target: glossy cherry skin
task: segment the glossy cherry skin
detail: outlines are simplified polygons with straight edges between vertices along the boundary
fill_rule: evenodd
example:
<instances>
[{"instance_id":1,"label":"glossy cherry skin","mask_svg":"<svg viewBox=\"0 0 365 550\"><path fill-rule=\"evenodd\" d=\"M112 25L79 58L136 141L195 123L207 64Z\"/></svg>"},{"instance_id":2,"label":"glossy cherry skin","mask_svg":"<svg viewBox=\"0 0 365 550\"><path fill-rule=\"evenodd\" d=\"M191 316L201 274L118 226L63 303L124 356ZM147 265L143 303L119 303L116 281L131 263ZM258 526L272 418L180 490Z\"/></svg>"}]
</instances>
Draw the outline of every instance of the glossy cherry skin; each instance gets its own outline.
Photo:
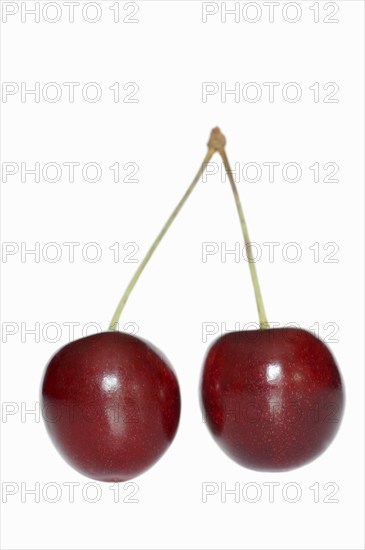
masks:
<instances>
[{"instance_id":1,"label":"glossy cherry skin","mask_svg":"<svg viewBox=\"0 0 365 550\"><path fill-rule=\"evenodd\" d=\"M180 392L175 374L164 356L150 344L137 337L121 332L104 332L77 340L60 349L52 358L46 368L43 378L41 396L43 417L50 436L58 450L68 463L84 475L97 480L112 482L128 480L142 473L158 460L173 440L178 427L180 412Z\"/></svg>"},{"instance_id":2,"label":"glossy cherry skin","mask_svg":"<svg viewBox=\"0 0 365 550\"><path fill-rule=\"evenodd\" d=\"M326 449L336 434L342 417L344 405L344 391L340 373L334 359L326 345L311 333L301 329L283 328L228 333L214 342L208 352L203 369L201 384L201 399L203 411L207 424L215 440L230 457L243 466L256 470L273 471L286 470L298 467L314 459Z\"/></svg>"}]
</instances>

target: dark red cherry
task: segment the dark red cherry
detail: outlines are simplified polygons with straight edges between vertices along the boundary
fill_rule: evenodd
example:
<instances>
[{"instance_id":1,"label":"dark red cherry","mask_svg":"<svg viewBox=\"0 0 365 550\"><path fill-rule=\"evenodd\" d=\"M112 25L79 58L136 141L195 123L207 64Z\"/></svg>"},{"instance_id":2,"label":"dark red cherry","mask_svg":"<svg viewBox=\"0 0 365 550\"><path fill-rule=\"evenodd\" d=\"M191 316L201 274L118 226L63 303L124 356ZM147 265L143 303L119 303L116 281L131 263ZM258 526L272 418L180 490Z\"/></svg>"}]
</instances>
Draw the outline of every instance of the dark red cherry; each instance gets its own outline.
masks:
<instances>
[{"instance_id":1,"label":"dark red cherry","mask_svg":"<svg viewBox=\"0 0 365 550\"><path fill-rule=\"evenodd\" d=\"M125 333L110 331L86 337L68 344L55 354L46 368L42 384L42 410L47 429L56 447L70 465L86 476L103 481L124 481L139 475L154 464L170 445L177 431L180 413L180 396L178 382L171 367L161 353L150 344L134 336Z\"/></svg>"},{"instance_id":2,"label":"dark red cherry","mask_svg":"<svg viewBox=\"0 0 365 550\"><path fill-rule=\"evenodd\" d=\"M202 405L208 426L214 438L224 451L239 464L253 469L270 471L291 469L305 464L314 459L324 451L333 439L339 427L344 408L344 392L340 373L333 357L324 343L312 334L300 329L284 328L229 333L215 341L208 352L202 373L201 392Z\"/></svg>"}]
</instances>

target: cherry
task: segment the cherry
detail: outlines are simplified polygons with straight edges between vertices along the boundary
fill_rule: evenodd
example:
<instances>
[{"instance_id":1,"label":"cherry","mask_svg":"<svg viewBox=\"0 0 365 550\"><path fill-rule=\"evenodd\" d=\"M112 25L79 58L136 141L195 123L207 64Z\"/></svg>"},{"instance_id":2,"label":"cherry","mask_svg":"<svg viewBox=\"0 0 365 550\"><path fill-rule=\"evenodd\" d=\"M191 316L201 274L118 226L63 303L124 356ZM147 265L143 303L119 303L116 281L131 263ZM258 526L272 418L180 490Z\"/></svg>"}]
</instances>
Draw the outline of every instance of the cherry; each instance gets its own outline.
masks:
<instances>
[{"instance_id":1,"label":"cherry","mask_svg":"<svg viewBox=\"0 0 365 550\"><path fill-rule=\"evenodd\" d=\"M216 441L229 456L243 466L258 470L286 470L300 466L314 459L326 449L336 434L342 417L344 405L344 392L340 372L330 351L323 342L307 331L287 328L271 329L266 317L248 233L239 196L225 150L225 137L217 131L217 147L227 172L235 200L247 253L260 321L260 330L233 332L218 338L208 352L203 368L201 383L201 402L207 425Z\"/></svg>"},{"instance_id":2,"label":"cherry","mask_svg":"<svg viewBox=\"0 0 365 550\"><path fill-rule=\"evenodd\" d=\"M211 347L206 357L201 386L202 402L208 425L217 442L228 455L242 465L257 470L285 470L300 466L314 459L327 448L337 432L343 411L344 398L341 377L334 359L326 346L312 334L304 330L292 328L279 328L262 330L233 332L220 337Z\"/></svg>"},{"instance_id":3,"label":"cherry","mask_svg":"<svg viewBox=\"0 0 365 550\"><path fill-rule=\"evenodd\" d=\"M143 472L157 461L173 440L178 427L180 412L180 396L178 382L172 369L161 353L150 344L134 336L124 333L110 331L82 338L66 345L53 356L46 369L42 386L42 408L48 431L55 445L67 461L82 474L101 481L125 481Z\"/></svg>"},{"instance_id":4,"label":"cherry","mask_svg":"<svg viewBox=\"0 0 365 550\"><path fill-rule=\"evenodd\" d=\"M42 384L41 399L43 416L49 435L62 455L76 470L89 477L103 481L125 481L143 472L158 460L172 441L177 431L180 413L180 396L178 382L172 369L160 352L147 342L134 336L117 331L118 322L122 311L135 284L161 240L195 187L215 151L214 146L210 146L196 176L153 243L129 284L117 307L109 327L109 331L79 339L66 345L55 354L46 367Z\"/></svg>"}]
</instances>

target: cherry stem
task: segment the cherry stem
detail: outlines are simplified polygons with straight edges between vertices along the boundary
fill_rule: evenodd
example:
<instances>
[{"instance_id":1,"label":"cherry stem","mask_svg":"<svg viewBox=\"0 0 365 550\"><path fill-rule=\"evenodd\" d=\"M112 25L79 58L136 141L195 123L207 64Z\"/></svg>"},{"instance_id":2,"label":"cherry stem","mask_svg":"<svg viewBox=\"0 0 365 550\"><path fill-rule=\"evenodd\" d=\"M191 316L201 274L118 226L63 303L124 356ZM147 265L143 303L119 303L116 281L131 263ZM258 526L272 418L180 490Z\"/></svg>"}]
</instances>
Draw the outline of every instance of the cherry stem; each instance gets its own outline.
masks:
<instances>
[{"instance_id":1,"label":"cherry stem","mask_svg":"<svg viewBox=\"0 0 365 550\"><path fill-rule=\"evenodd\" d=\"M197 184L204 172L209 162L217 149L212 140L216 129L212 131L211 137L208 143L208 151L194 179L178 204L170 216L148 251L146 255L140 264L124 293L116 309L110 324L109 326L109 330L117 330L119 319L130 294L151 257L169 228L173 222Z\"/></svg>"},{"instance_id":2,"label":"cherry stem","mask_svg":"<svg viewBox=\"0 0 365 550\"><path fill-rule=\"evenodd\" d=\"M222 134L222 146L217 149L223 161L228 177L234 197L238 213L244 240L246 246L248 262L255 295L260 325L260 329L270 328L267 320L260 288L254 260L252 253L252 250L247 227L243 212L242 206L236 185L233 176L231 168L224 148L226 141Z\"/></svg>"}]
</instances>

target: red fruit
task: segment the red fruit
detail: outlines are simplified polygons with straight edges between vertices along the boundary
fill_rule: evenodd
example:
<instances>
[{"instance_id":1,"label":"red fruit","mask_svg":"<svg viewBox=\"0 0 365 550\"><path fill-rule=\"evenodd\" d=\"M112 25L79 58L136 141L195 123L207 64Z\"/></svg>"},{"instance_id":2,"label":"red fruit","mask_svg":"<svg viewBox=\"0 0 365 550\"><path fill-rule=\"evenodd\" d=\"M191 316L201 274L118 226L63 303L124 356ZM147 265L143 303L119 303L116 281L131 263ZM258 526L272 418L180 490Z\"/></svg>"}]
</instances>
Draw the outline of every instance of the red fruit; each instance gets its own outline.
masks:
<instances>
[{"instance_id":1,"label":"red fruit","mask_svg":"<svg viewBox=\"0 0 365 550\"><path fill-rule=\"evenodd\" d=\"M201 385L202 405L209 429L217 442L230 457L240 464L252 469L272 471L292 469L313 460L327 448L338 430L344 408L344 390L339 370L329 350L320 340L310 333L301 329L285 328L229 333L216 340L208 352L203 370Z\"/></svg>"},{"instance_id":2,"label":"red fruit","mask_svg":"<svg viewBox=\"0 0 365 550\"><path fill-rule=\"evenodd\" d=\"M173 440L178 427L180 412L180 395L177 379L171 367L161 353L150 344L134 336L119 332L106 332L76 340L60 349L50 361L45 371L42 386L42 410L47 429L55 445L69 464L86 476L103 481L125 481L142 473L158 460Z\"/></svg>"}]
</instances>

